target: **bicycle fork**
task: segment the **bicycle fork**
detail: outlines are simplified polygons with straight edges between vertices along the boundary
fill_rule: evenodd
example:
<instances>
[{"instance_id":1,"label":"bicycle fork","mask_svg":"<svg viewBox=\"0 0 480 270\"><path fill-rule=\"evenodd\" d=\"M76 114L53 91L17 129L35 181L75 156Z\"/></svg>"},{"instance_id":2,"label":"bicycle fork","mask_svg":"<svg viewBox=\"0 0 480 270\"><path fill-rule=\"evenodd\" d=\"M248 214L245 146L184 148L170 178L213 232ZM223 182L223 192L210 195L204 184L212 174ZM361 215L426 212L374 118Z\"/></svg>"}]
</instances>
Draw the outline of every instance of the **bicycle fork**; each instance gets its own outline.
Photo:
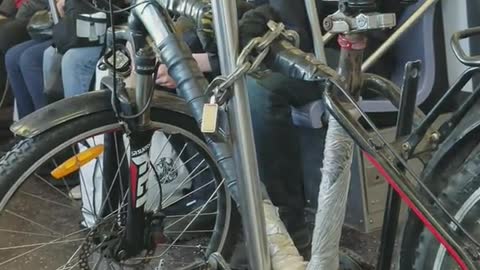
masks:
<instances>
[{"instance_id":1,"label":"bicycle fork","mask_svg":"<svg viewBox=\"0 0 480 270\"><path fill-rule=\"evenodd\" d=\"M128 256L133 256L148 248L153 244L150 235L146 229L148 228L147 223L152 218L145 214L144 206L148 198L148 183L152 168L151 169L150 154L151 140L153 133L150 129L150 101L153 90L153 75L155 72L155 55L145 39L145 30L141 29L136 32L134 25L131 25L135 55L136 86L134 108L133 112L138 115L127 117L127 125L132 128L129 137L130 146L129 183L128 204L124 247Z\"/></svg>"}]
</instances>

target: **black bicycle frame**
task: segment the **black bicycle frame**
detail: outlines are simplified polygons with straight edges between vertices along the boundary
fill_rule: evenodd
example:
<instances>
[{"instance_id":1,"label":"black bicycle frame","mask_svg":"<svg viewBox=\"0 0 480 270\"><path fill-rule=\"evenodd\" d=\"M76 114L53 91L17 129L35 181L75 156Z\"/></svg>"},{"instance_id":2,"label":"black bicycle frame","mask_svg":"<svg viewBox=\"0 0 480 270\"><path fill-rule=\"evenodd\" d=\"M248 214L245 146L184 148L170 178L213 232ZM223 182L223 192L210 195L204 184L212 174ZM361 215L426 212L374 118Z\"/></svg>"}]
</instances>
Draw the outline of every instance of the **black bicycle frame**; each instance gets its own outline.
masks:
<instances>
[{"instance_id":1,"label":"black bicycle frame","mask_svg":"<svg viewBox=\"0 0 480 270\"><path fill-rule=\"evenodd\" d=\"M362 112L353 95L355 92L352 93L339 86L335 88L327 89L324 94L325 100L330 112L341 124L352 137L357 144L365 151L364 155L377 169L385 178L390 185L399 195L408 206L420 219L446 249L455 261L459 264L462 269L478 269L467 250L469 246L465 243L461 243L456 240L456 234L446 222L433 215L431 204L425 196L420 194L415 184L423 184L415 174L408 167L406 163L397 149L386 141L380 134L378 130L365 113ZM389 84L376 84L376 91L386 98L390 98L393 104L401 104L397 98L399 94L391 94L397 90ZM367 120L368 124L376 133L374 137L357 121L358 113ZM393 252L393 248L389 245L382 245L382 250L379 252L384 255ZM398 215L397 211L392 211L384 220L393 220L397 219ZM351 63L353 59L346 59L340 62L340 66ZM355 77L362 77L361 72L349 75ZM472 107L473 103L470 99L466 105ZM478 99L477 95L473 95L471 99ZM386 239L381 239L391 242L390 236ZM425 125L425 133L430 126ZM391 221L385 224L386 226L393 223ZM356 112L352 115L352 109ZM430 117L424 120L429 121ZM394 143L395 146L400 143Z\"/></svg>"}]
</instances>

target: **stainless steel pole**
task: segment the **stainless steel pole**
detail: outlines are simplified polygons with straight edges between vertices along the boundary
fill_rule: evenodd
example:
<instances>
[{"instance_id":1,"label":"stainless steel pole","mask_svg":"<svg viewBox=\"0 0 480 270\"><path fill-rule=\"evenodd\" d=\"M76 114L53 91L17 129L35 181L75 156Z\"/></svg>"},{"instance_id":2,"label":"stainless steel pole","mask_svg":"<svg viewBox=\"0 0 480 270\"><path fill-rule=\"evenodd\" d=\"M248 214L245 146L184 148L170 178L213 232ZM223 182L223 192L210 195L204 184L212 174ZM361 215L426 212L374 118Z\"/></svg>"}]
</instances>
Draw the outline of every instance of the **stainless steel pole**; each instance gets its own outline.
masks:
<instances>
[{"instance_id":1,"label":"stainless steel pole","mask_svg":"<svg viewBox=\"0 0 480 270\"><path fill-rule=\"evenodd\" d=\"M58 12L56 6L56 1L54 0L48 0L48 4L50 9L50 11L52 18L53 23L56 24L59 22L59 17Z\"/></svg>"},{"instance_id":2,"label":"stainless steel pole","mask_svg":"<svg viewBox=\"0 0 480 270\"><path fill-rule=\"evenodd\" d=\"M326 44L329 42L331 42L329 41L337 35L335 34L333 34L329 32L327 33L323 36L323 43Z\"/></svg>"},{"instance_id":3,"label":"stainless steel pole","mask_svg":"<svg viewBox=\"0 0 480 270\"><path fill-rule=\"evenodd\" d=\"M253 130L252 126L245 78L237 81L234 86L234 94L230 104L230 110L229 114L232 125L233 150L237 168L237 173L239 181L238 185L240 193L240 205L244 231L247 246L246 250L249 260L249 269L262 270L271 270L271 263L267 243L264 213L263 208L255 146L253 136ZM212 7L221 69L223 75L228 75L234 71L238 55L238 48L239 44L236 1L230 0L212 0Z\"/></svg>"},{"instance_id":4,"label":"stainless steel pole","mask_svg":"<svg viewBox=\"0 0 480 270\"><path fill-rule=\"evenodd\" d=\"M322 33L318 14L318 10L316 0L305 0L305 4L307 13L309 20L310 26L312 33L313 43L316 57L323 63L327 64L326 56L325 51Z\"/></svg>"},{"instance_id":5,"label":"stainless steel pole","mask_svg":"<svg viewBox=\"0 0 480 270\"><path fill-rule=\"evenodd\" d=\"M395 42L399 40L402 35L417 23L428 10L438 2L438 0L426 0L408 19L408 20L403 23L372 55L366 60L362 66L362 71L365 72L385 54L395 43Z\"/></svg>"}]
</instances>

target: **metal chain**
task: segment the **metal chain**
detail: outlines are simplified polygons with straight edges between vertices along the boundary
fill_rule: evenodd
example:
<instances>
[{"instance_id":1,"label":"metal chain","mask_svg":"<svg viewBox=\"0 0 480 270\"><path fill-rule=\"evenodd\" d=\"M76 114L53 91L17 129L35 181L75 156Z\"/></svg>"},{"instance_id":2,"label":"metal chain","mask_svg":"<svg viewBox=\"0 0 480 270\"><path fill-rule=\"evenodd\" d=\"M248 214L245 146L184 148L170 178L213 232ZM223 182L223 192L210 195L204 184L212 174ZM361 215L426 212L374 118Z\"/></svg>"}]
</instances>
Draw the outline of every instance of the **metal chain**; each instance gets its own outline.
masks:
<instances>
[{"instance_id":1,"label":"metal chain","mask_svg":"<svg viewBox=\"0 0 480 270\"><path fill-rule=\"evenodd\" d=\"M218 76L208 86L206 93L211 95L215 98L214 100L217 104L222 105L227 101L227 95L234 83L245 75L256 72L265 59L269 52L271 44L280 37L286 38L295 42L298 44L298 35L296 35L291 31L285 30L284 24L271 21L269 21L268 26L270 30L263 36L254 38L244 47L237 59L237 67L229 76Z\"/></svg>"},{"instance_id":2,"label":"metal chain","mask_svg":"<svg viewBox=\"0 0 480 270\"><path fill-rule=\"evenodd\" d=\"M90 270L89 262L89 258L91 255L91 247L93 244L93 237L97 232L98 227L96 227L90 231L87 236L81 247L81 251L79 255L79 266L80 270Z\"/></svg>"}]
</instances>

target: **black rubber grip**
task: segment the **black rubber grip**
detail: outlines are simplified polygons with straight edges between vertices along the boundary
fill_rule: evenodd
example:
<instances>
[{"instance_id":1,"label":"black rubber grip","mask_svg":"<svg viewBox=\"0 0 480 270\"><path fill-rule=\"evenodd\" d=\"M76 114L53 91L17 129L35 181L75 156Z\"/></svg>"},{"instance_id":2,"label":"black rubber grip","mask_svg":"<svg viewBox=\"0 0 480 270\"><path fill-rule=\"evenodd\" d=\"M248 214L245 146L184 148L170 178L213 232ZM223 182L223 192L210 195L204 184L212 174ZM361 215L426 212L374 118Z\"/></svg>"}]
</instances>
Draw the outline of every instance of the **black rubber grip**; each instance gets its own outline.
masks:
<instances>
[{"instance_id":1,"label":"black rubber grip","mask_svg":"<svg viewBox=\"0 0 480 270\"><path fill-rule=\"evenodd\" d=\"M291 78L308 81L321 81L327 79L338 79L338 75L335 70L317 60L313 54L307 53L292 45L289 41L283 40L279 40L272 44L267 60L267 66L274 71L281 73Z\"/></svg>"}]
</instances>

